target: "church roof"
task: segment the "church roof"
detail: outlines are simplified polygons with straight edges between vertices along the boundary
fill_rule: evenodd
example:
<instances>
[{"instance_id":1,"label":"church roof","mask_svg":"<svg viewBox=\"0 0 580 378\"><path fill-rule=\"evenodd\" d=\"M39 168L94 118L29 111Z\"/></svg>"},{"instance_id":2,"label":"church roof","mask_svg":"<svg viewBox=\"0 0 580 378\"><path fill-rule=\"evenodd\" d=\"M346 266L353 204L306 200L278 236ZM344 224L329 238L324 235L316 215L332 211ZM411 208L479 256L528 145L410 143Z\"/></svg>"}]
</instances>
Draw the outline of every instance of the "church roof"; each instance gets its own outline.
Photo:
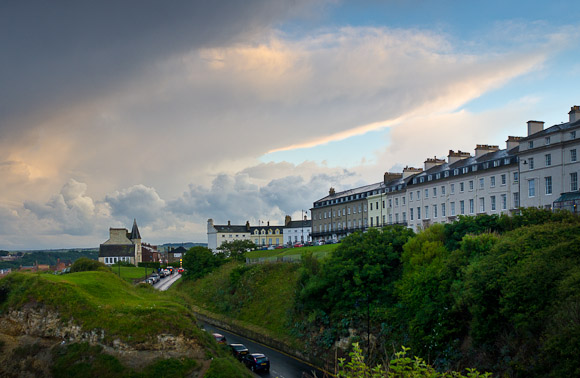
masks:
<instances>
[{"instance_id":1,"label":"church roof","mask_svg":"<svg viewBox=\"0 0 580 378\"><path fill-rule=\"evenodd\" d=\"M137 226L136 219L134 219L134 221L131 233L130 239L133 240L137 239L141 239L141 237Z\"/></svg>"},{"instance_id":2,"label":"church roof","mask_svg":"<svg viewBox=\"0 0 580 378\"><path fill-rule=\"evenodd\" d=\"M133 245L104 244L101 244L99 250L99 257L134 257L135 253L135 246Z\"/></svg>"}]
</instances>

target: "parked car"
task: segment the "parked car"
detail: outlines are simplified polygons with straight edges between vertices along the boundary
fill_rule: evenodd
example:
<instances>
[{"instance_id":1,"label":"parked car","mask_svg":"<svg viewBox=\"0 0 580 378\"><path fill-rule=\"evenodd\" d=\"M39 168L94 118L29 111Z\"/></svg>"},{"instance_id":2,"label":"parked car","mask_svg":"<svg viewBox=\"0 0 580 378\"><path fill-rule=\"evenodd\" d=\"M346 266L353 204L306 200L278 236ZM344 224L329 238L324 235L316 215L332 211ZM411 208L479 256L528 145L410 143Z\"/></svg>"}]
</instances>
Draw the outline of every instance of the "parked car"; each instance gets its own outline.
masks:
<instances>
[{"instance_id":1,"label":"parked car","mask_svg":"<svg viewBox=\"0 0 580 378\"><path fill-rule=\"evenodd\" d=\"M297 243L292 247L297 248L305 246L301 243Z\"/></svg>"},{"instance_id":2,"label":"parked car","mask_svg":"<svg viewBox=\"0 0 580 378\"><path fill-rule=\"evenodd\" d=\"M145 282L146 283L152 285L155 283L154 279L150 277L146 279Z\"/></svg>"},{"instance_id":3,"label":"parked car","mask_svg":"<svg viewBox=\"0 0 580 378\"><path fill-rule=\"evenodd\" d=\"M227 344L227 340L226 337L221 334L217 333L214 333L212 334L218 344Z\"/></svg>"},{"instance_id":4,"label":"parked car","mask_svg":"<svg viewBox=\"0 0 580 378\"><path fill-rule=\"evenodd\" d=\"M243 357L249 353L248 349L242 344L231 344L228 346L230 346L232 353L237 359L241 361Z\"/></svg>"},{"instance_id":5,"label":"parked car","mask_svg":"<svg viewBox=\"0 0 580 378\"><path fill-rule=\"evenodd\" d=\"M268 372L270 368L270 362L267 356L263 354L259 353L251 353L253 354L248 354L243 357L242 362L252 371L263 371Z\"/></svg>"},{"instance_id":6,"label":"parked car","mask_svg":"<svg viewBox=\"0 0 580 378\"><path fill-rule=\"evenodd\" d=\"M285 247L280 245L278 246L276 246L275 249L282 249Z\"/></svg>"},{"instance_id":7,"label":"parked car","mask_svg":"<svg viewBox=\"0 0 580 378\"><path fill-rule=\"evenodd\" d=\"M317 240L316 245L319 246L325 245L325 241L321 240L319 241L318 242Z\"/></svg>"},{"instance_id":8,"label":"parked car","mask_svg":"<svg viewBox=\"0 0 580 378\"><path fill-rule=\"evenodd\" d=\"M163 271L165 270L160 269L158 275L159 273L160 278L165 278L166 276L165 272Z\"/></svg>"},{"instance_id":9,"label":"parked car","mask_svg":"<svg viewBox=\"0 0 580 378\"><path fill-rule=\"evenodd\" d=\"M154 282L156 283L160 281L160 276L158 274L154 273L150 275L150 278L153 278Z\"/></svg>"}]
</instances>

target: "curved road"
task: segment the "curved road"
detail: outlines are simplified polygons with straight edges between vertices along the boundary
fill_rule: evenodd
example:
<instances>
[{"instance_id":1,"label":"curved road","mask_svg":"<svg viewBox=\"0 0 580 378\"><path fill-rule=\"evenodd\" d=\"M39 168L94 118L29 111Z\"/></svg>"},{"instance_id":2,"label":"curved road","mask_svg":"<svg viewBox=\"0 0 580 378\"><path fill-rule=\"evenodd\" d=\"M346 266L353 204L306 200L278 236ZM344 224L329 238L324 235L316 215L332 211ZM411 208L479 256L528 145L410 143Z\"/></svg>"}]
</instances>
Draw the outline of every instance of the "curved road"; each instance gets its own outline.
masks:
<instances>
[{"instance_id":1,"label":"curved road","mask_svg":"<svg viewBox=\"0 0 580 378\"><path fill-rule=\"evenodd\" d=\"M254 341L252 341L241 336L215 327L206 323L200 323L209 332L216 332L226 336L228 344L237 343L243 344L249 349L250 353L262 353L269 357L271 366L269 373L261 373L255 376L261 377L294 378L309 378L314 377L318 378L329 377L328 375L318 369L279 351ZM163 291L167 290L171 285L182 276L176 273L168 277L162 279L153 286L157 289Z\"/></svg>"},{"instance_id":2,"label":"curved road","mask_svg":"<svg viewBox=\"0 0 580 378\"><path fill-rule=\"evenodd\" d=\"M329 377L321 371L307 364L281 352L259 343L208 324L206 323L201 323L208 332L216 332L226 336L228 344L236 343L240 343L245 345L251 353L264 353L270 360L270 369L269 373L257 373L256 375L260 377L297 378L301 378L314 377L318 378Z\"/></svg>"}]
</instances>

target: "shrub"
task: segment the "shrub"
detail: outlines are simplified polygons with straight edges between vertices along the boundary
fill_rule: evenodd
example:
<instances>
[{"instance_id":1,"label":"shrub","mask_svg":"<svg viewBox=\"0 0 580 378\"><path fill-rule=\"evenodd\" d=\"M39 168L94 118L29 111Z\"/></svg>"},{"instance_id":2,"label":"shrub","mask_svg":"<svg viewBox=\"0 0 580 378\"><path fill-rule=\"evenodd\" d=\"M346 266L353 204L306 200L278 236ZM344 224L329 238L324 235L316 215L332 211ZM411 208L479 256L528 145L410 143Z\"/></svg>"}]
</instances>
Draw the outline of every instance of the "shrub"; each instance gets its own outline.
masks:
<instances>
[{"instance_id":1,"label":"shrub","mask_svg":"<svg viewBox=\"0 0 580 378\"><path fill-rule=\"evenodd\" d=\"M87 271L109 270L109 268L104 264L98 261L94 260L84 257L77 259L72 265L71 268L71 273Z\"/></svg>"}]
</instances>

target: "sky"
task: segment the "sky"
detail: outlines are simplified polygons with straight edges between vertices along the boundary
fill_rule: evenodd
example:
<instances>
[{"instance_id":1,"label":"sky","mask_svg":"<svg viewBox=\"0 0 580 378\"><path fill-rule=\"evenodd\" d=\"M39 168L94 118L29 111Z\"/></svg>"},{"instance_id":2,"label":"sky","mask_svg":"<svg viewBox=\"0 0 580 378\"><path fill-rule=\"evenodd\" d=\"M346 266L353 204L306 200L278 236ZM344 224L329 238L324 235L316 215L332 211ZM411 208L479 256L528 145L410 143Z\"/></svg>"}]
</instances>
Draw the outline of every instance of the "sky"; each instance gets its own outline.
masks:
<instances>
[{"instance_id":1,"label":"sky","mask_svg":"<svg viewBox=\"0 0 580 378\"><path fill-rule=\"evenodd\" d=\"M170 242L207 242L207 219L212 218L216 224L283 223L285 214L297 220L333 187L338 191L381 181L385 172L401 172L405 166L422 167L426 157L446 157L450 149L473 152L476 144L504 145L508 136L525 136L527 120L541 120L548 126L567 121L571 105L580 105L580 9L575 1L517 1L329 0L97 1L0 1L0 249L13 250L97 247L108 239L110 227L130 227L136 218L144 243L159 244Z\"/></svg>"}]
</instances>

